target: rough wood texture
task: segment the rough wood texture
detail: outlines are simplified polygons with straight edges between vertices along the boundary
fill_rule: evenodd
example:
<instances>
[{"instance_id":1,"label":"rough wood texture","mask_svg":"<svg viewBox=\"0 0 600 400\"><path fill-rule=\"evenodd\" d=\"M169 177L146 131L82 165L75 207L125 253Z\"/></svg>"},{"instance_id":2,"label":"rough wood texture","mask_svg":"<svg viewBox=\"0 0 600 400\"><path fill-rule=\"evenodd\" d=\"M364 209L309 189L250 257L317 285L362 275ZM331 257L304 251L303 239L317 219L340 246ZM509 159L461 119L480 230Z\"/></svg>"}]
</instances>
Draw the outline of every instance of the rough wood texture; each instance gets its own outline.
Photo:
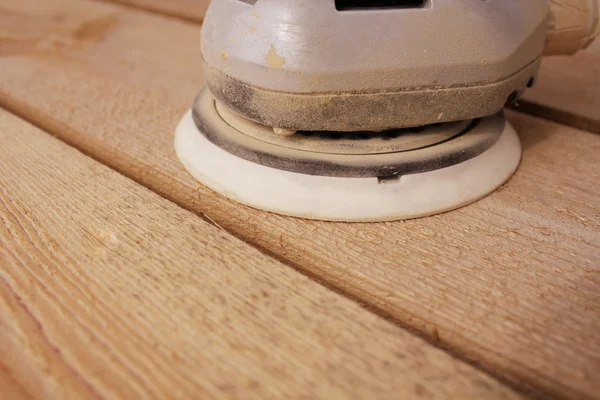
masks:
<instances>
[{"instance_id":1,"label":"rough wood texture","mask_svg":"<svg viewBox=\"0 0 600 400\"><path fill-rule=\"evenodd\" d=\"M34 399L34 397L22 386L16 381L11 371L7 369L5 365L0 365L0 393L3 399L16 400L25 400Z\"/></svg>"},{"instance_id":2,"label":"rough wood texture","mask_svg":"<svg viewBox=\"0 0 600 400\"><path fill-rule=\"evenodd\" d=\"M202 84L198 46L199 27L84 0L47 0L41 12L36 0L9 0L4 7L11 15L1 28L18 33L1 51L0 103L89 154L196 213L207 215L227 230L371 307L376 311L417 331L515 382L572 399L600 398L600 282L599 217L600 141L598 136L514 113L508 115L521 134L525 150L523 164L514 178L499 192L464 209L430 218L386 224L333 224L287 218L250 209L231 202L200 185L187 174L175 157L172 144L175 126Z\"/></svg>"},{"instance_id":3,"label":"rough wood texture","mask_svg":"<svg viewBox=\"0 0 600 400\"><path fill-rule=\"evenodd\" d=\"M543 61L536 85L531 89L527 90L521 102L522 110L548 119L600 134L600 40L596 39L590 47L572 56L560 56L546 57Z\"/></svg>"},{"instance_id":4,"label":"rough wood texture","mask_svg":"<svg viewBox=\"0 0 600 400\"><path fill-rule=\"evenodd\" d=\"M99 164L16 117L0 109L0 259L2 266L0 277L0 391L3 399L22 397L47 398L263 398L447 398L521 398L514 392L487 376L320 285L106 167Z\"/></svg>"}]
</instances>

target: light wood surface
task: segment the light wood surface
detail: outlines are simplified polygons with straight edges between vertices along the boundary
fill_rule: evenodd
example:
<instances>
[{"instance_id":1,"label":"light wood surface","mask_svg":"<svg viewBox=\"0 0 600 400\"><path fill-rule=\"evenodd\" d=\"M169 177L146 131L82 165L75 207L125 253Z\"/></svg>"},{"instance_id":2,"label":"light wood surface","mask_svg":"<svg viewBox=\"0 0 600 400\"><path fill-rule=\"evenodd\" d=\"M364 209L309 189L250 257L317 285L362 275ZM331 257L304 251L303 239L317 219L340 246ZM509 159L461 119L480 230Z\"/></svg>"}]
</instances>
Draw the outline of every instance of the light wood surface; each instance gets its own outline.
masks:
<instances>
[{"instance_id":1,"label":"light wood surface","mask_svg":"<svg viewBox=\"0 0 600 400\"><path fill-rule=\"evenodd\" d=\"M17 398L179 398L416 398L420 399L489 398L520 398L513 390L324 287L124 177L16 117L0 109L0 260L2 265L0 287L0 398Z\"/></svg>"},{"instance_id":2,"label":"light wood surface","mask_svg":"<svg viewBox=\"0 0 600 400\"><path fill-rule=\"evenodd\" d=\"M14 376L12 375L12 371L8 370L6 366L2 365L0 367L0 393L3 399L18 400L24 400L35 399L28 391L16 381Z\"/></svg>"},{"instance_id":3,"label":"light wood surface","mask_svg":"<svg viewBox=\"0 0 600 400\"><path fill-rule=\"evenodd\" d=\"M484 368L521 385L573 399L600 398L600 306L599 193L600 137L513 112L508 116L521 135L525 150L523 162L515 177L497 193L464 209L430 218L386 224L334 224L287 218L254 210L229 201L198 184L184 170L175 157L172 144L174 128L202 84L198 46L199 27L103 4L76 0L48 0L41 12L35 0L9 0L4 7L21 19L15 26L0 25L0 29L17 31L18 40L9 41L0 60L0 103L165 197L212 220L235 235L286 262L306 274L363 303L379 313L480 364Z\"/></svg>"},{"instance_id":4,"label":"light wood surface","mask_svg":"<svg viewBox=\"0 0 600 400\"><path fill-rule=\"evenodd\" d=\"M541 69L535 86L527 91L521 101L522 110L562 123L575 127L600 134L600 40L596 39L590 47L572 56L557 56L547 57L543 60Z\"/></svg>"},{"instance_id":5,"label":"light wood surface","mask_svg":"<svg viewBox=\"0 0 600 400\"><path fill-rule=\"evenodd\" d=\"M168 16L175 17L194 22L202 22L210 1L211 0L95 0L125 5L153 12L157 12Z\"/></svg>"}]
</instances>

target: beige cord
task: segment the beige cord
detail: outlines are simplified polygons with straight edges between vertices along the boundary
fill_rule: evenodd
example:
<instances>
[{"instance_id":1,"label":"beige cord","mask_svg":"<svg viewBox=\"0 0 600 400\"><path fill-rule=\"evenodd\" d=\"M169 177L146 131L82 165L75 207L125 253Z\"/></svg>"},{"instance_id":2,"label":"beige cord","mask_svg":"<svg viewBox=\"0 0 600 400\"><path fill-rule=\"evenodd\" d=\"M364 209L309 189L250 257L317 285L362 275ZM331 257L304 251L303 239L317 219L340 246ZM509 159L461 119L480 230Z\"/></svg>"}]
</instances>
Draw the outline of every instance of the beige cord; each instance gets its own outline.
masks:
<instances>
[{"instance_id":1,"label":"beige cord","mask_svg":"<svg viewBox=\"0 0 600 400\"><path fill-rule=\"evenodd\" d=\"M599 13L600 15L600 0L549 0L551 13L548 32L544 51L544 55L570 55L589 46L600 32Z\"/></svg>"}]
</instances>

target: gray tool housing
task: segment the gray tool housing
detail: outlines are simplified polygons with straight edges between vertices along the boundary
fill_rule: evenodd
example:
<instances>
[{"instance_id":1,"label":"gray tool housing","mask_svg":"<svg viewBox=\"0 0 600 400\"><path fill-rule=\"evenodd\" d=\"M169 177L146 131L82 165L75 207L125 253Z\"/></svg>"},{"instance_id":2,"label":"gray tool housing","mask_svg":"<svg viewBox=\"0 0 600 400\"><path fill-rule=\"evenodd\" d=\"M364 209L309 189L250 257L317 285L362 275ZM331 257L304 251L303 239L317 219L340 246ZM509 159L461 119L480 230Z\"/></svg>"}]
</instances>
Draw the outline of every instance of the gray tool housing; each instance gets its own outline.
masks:
<instances>
[{"instance_id":1,"label":"gray tool housing","mask_svg":"<svg viewBox=\"0 0 600 400\"><path fill-rule=\"evenodd\" d=\"M420 7L400 8L369 8L337 10L335 0L216 0L211 3L203 24L201 46L206 84L215 98L242 116L262 124L294 130L328 130L339 131L380 130L483 117L499 112L507 103L514 102L534 80L540 65L549 21L549 9L547 0L425 0Z\"/></svg>"}]
</instances>

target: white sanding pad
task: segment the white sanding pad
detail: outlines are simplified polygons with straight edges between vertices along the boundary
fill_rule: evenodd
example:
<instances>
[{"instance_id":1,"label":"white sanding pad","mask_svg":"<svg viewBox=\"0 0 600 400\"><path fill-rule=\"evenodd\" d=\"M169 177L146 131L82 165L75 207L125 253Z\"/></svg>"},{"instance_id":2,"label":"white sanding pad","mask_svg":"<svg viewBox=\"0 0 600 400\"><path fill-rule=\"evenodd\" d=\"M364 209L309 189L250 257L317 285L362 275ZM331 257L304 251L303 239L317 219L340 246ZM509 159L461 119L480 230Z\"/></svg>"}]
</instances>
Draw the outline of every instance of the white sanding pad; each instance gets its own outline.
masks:
<instances>
[{"instance_id":1,"label":"white sanding pad","mask_svg":"<svg viewBox=\"0 0 600 400\"><path fill-rule=\"evenodd\" d=\"M508 180L517 168L521 158L521 148L518 136L508 121L499 139L492 147L475 157L452 166L428 172L406 175L390 180L381 180L377 178L348 178L308 175L280 170L251 162L235 156L216 146L197 130L190 111L181 120L176 133L175 148L180 160L188 171L199 181L222 195L249 206L285 215L320 220L357 222L398 220L426 216L462 207L491 193Z\"/></svg>"}]
</instances>

